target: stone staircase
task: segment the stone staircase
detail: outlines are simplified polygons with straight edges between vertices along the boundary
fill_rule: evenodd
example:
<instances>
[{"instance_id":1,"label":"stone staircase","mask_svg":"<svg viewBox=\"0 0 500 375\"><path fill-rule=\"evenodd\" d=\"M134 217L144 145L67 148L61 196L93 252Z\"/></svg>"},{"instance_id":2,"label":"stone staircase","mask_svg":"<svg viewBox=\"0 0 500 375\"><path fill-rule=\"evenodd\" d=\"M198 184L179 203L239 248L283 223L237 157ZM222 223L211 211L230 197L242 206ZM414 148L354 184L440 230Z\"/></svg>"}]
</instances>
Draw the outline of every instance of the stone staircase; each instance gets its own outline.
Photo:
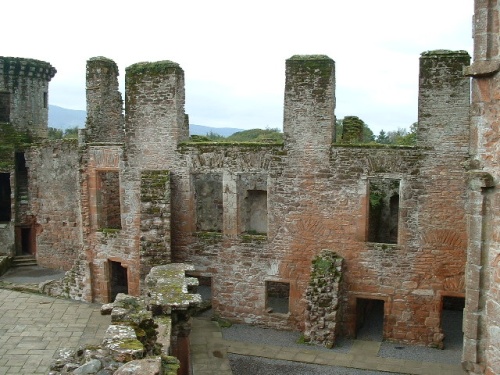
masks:
<instances>
[{"instance_id":1,"label":"stone staircase","mask_svg":"<svg viewBox=\"0 0 500 375\"><path fill-rule=\"evenodd\" d=\"M32 255L17 255L19 256L14 256L11 266L14 267L37 266L36 256Z\"/></svg>"}]
</instances>

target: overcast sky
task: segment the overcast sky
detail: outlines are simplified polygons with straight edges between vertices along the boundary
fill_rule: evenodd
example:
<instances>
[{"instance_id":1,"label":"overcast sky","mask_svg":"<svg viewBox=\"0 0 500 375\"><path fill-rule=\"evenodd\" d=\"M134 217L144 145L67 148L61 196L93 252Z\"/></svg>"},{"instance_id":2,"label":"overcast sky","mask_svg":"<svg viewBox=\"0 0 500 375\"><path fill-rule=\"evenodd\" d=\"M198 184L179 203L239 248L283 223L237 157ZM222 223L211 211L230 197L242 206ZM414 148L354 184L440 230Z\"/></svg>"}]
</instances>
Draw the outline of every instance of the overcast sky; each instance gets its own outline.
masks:
<instances>
[{"instance_id":1,"label":"overcast sky","mask_svg":"<svg viewBox=\"0 0 500 375\"><path fill-rule=\"evenodd\" d=\"M50 104L73 109L85 109L85 68L87 59L103 55L115 61L120 68L120 82L122 93L125 67L143 61L173 60L184 69L186 81L186 109L191 123L209 126L246 128L282 127L285 60L295 54L324 54L336 61L336 114L338 118L353 114L363 119L375 133L407 127L417 120L418 58L423 51L438 49L465 50L472 54L471 24L473 12L473 0L424 0L414 1L392 0L255 0L249 1L227 0L146 0L138 1L90 0L84 1L25 0L3 2L0 9L2 16L2 32L0 55L33 58L49 62L59 71L50 83Z\"/></svg>"}]
</instances>

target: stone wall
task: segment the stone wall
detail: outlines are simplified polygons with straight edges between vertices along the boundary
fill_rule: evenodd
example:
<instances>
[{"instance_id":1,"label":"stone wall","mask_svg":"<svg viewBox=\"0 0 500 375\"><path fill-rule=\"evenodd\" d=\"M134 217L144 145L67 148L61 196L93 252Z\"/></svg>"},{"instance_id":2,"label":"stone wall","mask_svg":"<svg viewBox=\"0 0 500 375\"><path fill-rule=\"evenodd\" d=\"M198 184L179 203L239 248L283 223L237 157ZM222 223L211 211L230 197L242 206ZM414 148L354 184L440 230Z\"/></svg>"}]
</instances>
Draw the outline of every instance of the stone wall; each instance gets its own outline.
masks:
<instances>
[{"instance_id":1,"label":"stone wall","mask_svg":"<svg viewBox=\"0 0 500 375\"><path fill-rule=\"evenodd\" d=\"M30 148L25 152L26 166L28 170L29 192L29 209L27 216L33 218L33 228L36 232L36 251L37 261L40 266L65 270L69 270L77 258L82 245L81 227L82 223L78 196L79 188L78 184L79 162L78 146L75 141L46 142Z\"/></svg>"},{"instance_id":2,"label":"stone wall","mask_svg":"<svg viewBox=\"0 0 500 375\"><path fill-rule=\"evenodd\" d=\"M474 14L474 56L473 63L465 72L472 77L471 133L471 148L472 160L470 164L468 198L468 252L466 274L466 300L464 320L464 344L463 361L464 367L472 374L500 374L500 242L497 234L500 218L497 208L500 196L497 184L500 176L498 131L500 127L500 122L497 114L500 107L498 95L500 88L499 18L500 12L500 3L492 1L475 0Z\"/></svg>"},{"instance_id":3,"label":"stone wall","mask_svg":"<svg viewBox=\"0 0 500 375\"><path fill-rule=\"evenodd\" d=\"M335 81L333 60L325 56L295 56L288 60L286 70L284 144L189 142L184 106L184 73L177 64L169 61L137 64L127 68L125 131L123 142L111 135L108 125L118 129L120 96L115 93L116 73L113 62L89 59L87 96L94 116L80 142L79 186L82 236L82 247L68 284L70 295L106 303L113 298L113 268L118 266L130 295L139 295L144 289L144 277L153 265L172 261L193 263L196 276L211 278L214 311L222 317L235 321L278 328L304 330L308 303L306 295L311 279L311 263L323 249L332 249L344 260L343 289L338 293L334 332L355 337L358 305L367 299L384 301L384 339L436 346L442 346L441 313L442 298L448 296L463 297L467 238L465 205L468 157L468 80L461 76L462 68L469 63L464 52L435 51L423 54L421 59L419 136L417 147L393 147L356 143L359 127L343 142L335 144ZM113 175L114 203L119 224L105 229L99 217L103 214L102 187L104 173ZM279 302L289 306L270 307L270 286L279 286L286 290ZM99 103L108 103L111 109L98 111ZM376 216L374 200L384 207ZM387 233L380 231L380 222L390 227ZM98 143L98 134L108 134L103 141ZM33 188L44 184L35 180ZM325 333L329 344L334 338Z\"/></svg>"}]
</instances>

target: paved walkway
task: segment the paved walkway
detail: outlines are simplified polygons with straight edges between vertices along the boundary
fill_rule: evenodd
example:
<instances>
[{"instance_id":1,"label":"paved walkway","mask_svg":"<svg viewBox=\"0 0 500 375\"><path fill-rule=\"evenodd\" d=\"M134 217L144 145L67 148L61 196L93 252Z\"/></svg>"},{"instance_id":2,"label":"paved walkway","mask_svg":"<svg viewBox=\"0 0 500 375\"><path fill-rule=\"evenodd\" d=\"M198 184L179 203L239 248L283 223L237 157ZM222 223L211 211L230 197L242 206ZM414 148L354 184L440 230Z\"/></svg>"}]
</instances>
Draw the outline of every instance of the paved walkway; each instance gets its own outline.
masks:
<instances>
[{"instance_id":1,"label":"paved walkway","mask_svg":"<svg viewBox=\"0 0 500 375\"><path fill-rule=\"evenodd\" d=\"M207 318L198 317L193 320L193 329L190 337L191 343L191 355L193 367L193 375L232 375L227 357L228 353L297 362L321 365L337 366L361 369L421 375L459 375L464 373L460 365L453 365L388 358L377 357L381 342L356 340L348 353L342 353L274 346L266 346L257 344L235 341L228 341L223 339L222 334L216 323Z\"/></svg>"},{"instance_id":2,"label":"paved walkway","mask_svg":"<svg viewBox=\"0 0 500 375\"><path fill-rule=\"evenodd\" d=\"M0 289L0 374L11 375L30 375L47 374L54 354L61 348L76 348L80 345L89 344L100 344L104 334L110 322L110 316L101 316L99 305L60 299L34 294Z\"/></svg>"}]
</instances>

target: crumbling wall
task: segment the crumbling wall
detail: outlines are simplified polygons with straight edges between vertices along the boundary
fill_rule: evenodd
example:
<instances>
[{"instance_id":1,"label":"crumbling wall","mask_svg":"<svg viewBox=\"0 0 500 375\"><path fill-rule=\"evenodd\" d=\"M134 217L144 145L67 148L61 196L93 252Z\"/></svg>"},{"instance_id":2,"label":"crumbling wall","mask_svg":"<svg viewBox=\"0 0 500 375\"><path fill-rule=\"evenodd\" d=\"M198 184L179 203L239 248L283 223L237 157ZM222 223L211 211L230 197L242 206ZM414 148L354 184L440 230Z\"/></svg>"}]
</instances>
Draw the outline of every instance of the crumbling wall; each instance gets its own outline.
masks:
<instances>
[{"instance_id":1,"label":"crumbling wall","mask_svg":"<svg viewBox=\"0 0 500 375\"><path fill-rule=\"evenodd\" d=\"M333 252L328 250L322 250L320 254L312 261L312 269L310 279L310 283L306 291L307 307L304 335L305 341L326 346L328 348L333 347L335 343L337 334L339 330L336 324L341 321L340 316L340 308L342 288L343 259Z\"/></svg>"},{"instance_id":2,"label":"crumbling wall","mask_svg":"<svg viewBox=\"0 0 500 375\"><path fill-rule=\"evenodd\" d=\"M185 264L171 264L152 268L146 279L148 287L147 293L142 298L119 293L114 303L103 305L100 314L111 314L111 324L108 328L101 344L83 347L74 350L70 348L61 349L50 366L51 374L109 373L118 374L143 374L186 375L191 373L189 352L185 353L178 350L179 341L185 341L187 345L181 348L189 350L190 314L201 302L201 295L191 293L191 289L197 285L197 279L185 277L185 271L193 268Z\"/></svg>"},{"instance_id":3,"label":"crumbling wall","mask_svg":"<svg viewBox=\"0 0 500 375\"><path fill-rule=\"evenodd\" d=\"M143 171L141 175L141 246L140 252L141 270L141 279L143 279L152 267L157 265L171 263L171 257L170 236L171 238L170 223L171 216L170 207L170 175L169 171Z\"/></svg>"}]
</instances>

